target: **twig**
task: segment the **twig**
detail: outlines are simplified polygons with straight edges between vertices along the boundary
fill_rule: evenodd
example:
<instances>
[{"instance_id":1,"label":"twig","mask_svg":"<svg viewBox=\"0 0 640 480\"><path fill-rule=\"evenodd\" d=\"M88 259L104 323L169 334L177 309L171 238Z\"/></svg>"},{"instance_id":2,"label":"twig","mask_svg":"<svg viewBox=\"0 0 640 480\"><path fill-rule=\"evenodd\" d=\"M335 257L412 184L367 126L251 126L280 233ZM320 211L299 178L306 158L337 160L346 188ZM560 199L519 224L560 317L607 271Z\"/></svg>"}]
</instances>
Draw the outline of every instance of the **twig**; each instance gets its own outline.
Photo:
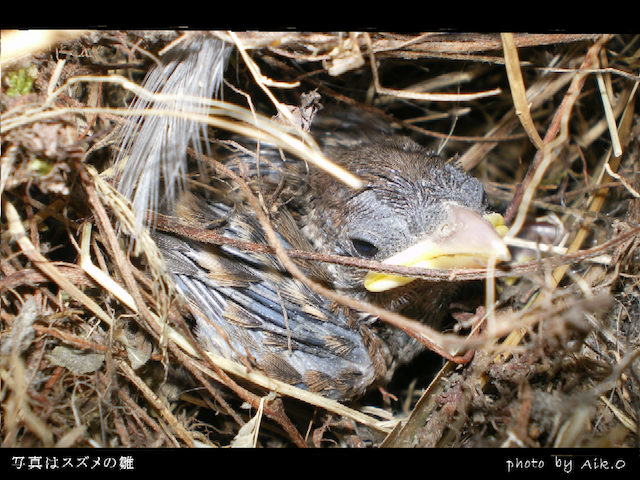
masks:
<instances>
[{"instance_id":1,"label":"twig","mask_svg":"<svg viewBox=\"0 0 640 480\"><path fill-rule=\"evenodd\" d=\"M127 300L131 307L135 306L135 310L144 320L150 332L155 334L159 339L163 339L164 331L162 326L166 322L150 312L131 271L131 265L126 259L121 249L116 233L104 207L96 192L94 182L83 164L78 161L76 167L85 190L103 240L119 270L129 295L122 297L122 300ZM96 272L90 269L92 273ZM133 298L133 304L130 303Z\"/></svg>"},{"instance_id":2,"label":"twig","mask_svg":"<svg viewBox=\"0 0 640 480\"><path fill-rule=\"evenodd\" d=\"M513 108L503 116L493 128L486 133L484 137L488 142L477 143L462 154L458 161L466 170L470 170L480 163L492 149L496 147L500 138L507 137L520 123L514 113ZM549 98L570 82L574 75L572 74L566 74L554 80L545 76L527 90L527 101L530 102L531 108L536 109L545 100ZM505 217L505 221L511 219L506 212Z\"/></svg>"},{"instance_id":3,"label":"twig","mask_svg":"<svg viewBox=\"0 0 640 480\"><path fill-rule=\"evenodd\" d=\"M640 194L630 185L628 181L618 174L614 173L608 162L605 165L605 169L609 176L619 181L629 192L632 196L636 198L640 198Z\"/></svg>"},{"instance_id":4,"label":"twig","mask_svg":"<svg viewBox=\"0 0 640 480\"><path fill-rule=\"evenodd\" d=\"M522 76L518 54L513 35L512 33L501 33L502 41L504 46L505 64L510 86L516 114L520 120L531 141L538 150L544 149L544 144L539 134L531 117L530 109L531 105L527 102L526 90Z\"/></svg>"},{"instance_id":5,"label":"twig","mask_svg":"<svg viewBox=\"0 0 640 480\"><path fill-rule=\"evenodd\" d=\"M364 37L367 43L371 67L374 81L374 85L377 93L383 95L391 95L400 98L419 100L447 102L451 102L470 101L497 95L501 93L501 89L499 88L483 92L464 94L421 93L385 88L380 85L376 60L370 35L364 31Z\"/></svg>"},{"instance_id":6,"label":"twig","mask_svg":"<svg viewBox=\"0 0 640 480\"><path fill-rule=\"evenodd\" d=\"M20 246L24 255L30 260L46 275L57 284L73 298L84 305L98 317L110 325L114 324L112 318L89 297L81 291L69 280L38 251L35 248L27 236L16 209L8 200L3 200L3 208L9 225L9 229L15 240Z\"/></svg>"},{"instance_id":7,"label":"twig","mask_svg":"<svg viewBox=\"0 0 640 480\"><path fill-rule=\"evenodd\" d=\"M352 419L357 422L375 429L384 433L388 433L390 429L376 419L360 412L329 398L301 389L289 384L270 378L255 371L248 372L245 367L241 365L221 357L208 353L209 359L216 365L225 370L271 391L294 398L319 407L339 415Z\"/></svg>"},{"instance_id":8,"label":"twig","mask_svg":"<svg viewBox=\"0 0 640 480\"><path fill-rule=\"evenodd\" d=\"M290 258L323 262L349 266L380 272L426 280L434 282L448 282L481 280L486 278L487 269L461 269L441 270L392 265L377 261L337 255L333 255L297 250L285 250ZM559 250L555 252L563 256L547 258L515 264L498 266L495 271L496 277L523 275L530 272L536 272L543 268L554 268L560 266L598 257L626 240L634 233L640 232L640 227L612 239L601 245L569 254L564 250ZM242 241L226 237L212 230L189 226L174 217L159 215L156 229L177 234L199 242L217 245L227 245L240 250L271 254L275 254L276 250L272 246ZM525 245L513 238L513 243L521 246Z\"/></svg>"},{"instance_id":9,"label":"twig","mask_svg":"<svg viewBox=\"0 0 640 480\"><path fill-rule=\"evenodd\" d=\"M123 373L136 387L143 395L151 405L169 424L172 430L176 432L179 437L184 441L187 446L192 447L194 446L193 440L183 425L162 403L155 394L124 360L120 360L117 362L120 369Z\"/></svg>"},{"instance_id":10,"label":"twig","mask_svg":"<svg viewBox=\"0 0 640 480\"><path fill-rule=\"evenodd\" d=\"M588 74L582 71L592 66L599 51L609 38L608 36L602 36L589 50L579 70L556 112L544 137L545 148L537 152L530 165L524 180L519 188L523 193L515 196L514 200L505 213L505 222L508 223L517 214L516 221L519 225L512 236L519 230L527 210L520 208L522 202L527 203L533 196L533 192L540 181L547 168L540 168L543 161L548 164L559 154L547 147L555 138L558 148L566 138L566 135L556 138L563 124L567 123L571 108L583 86Z\"/></svg>"},{"instance_id":11,"label":"twig","mask_svg":"<svg viewBox=\"0 0 640 480\"><path fill-rule=\"evenodd\" d=\"M117 75L103 77L91 76L72 77L48 97L46 102L42 107L13 119L9 112L3 115L0 124L3 133L31 123L59 117L67 113L83 114L98 113L132 117L141 117L159 115L180 118L208 125L244 136L274 144L319 167L354 189L362 188L362 181L350 172L330 161L324 156L316 143L308 133L297 130L298 138L291 134L292 129L237 105L221 101L197 97L151 93L137 84ZM163 109L144 109L136 110L100 107L66 107L47 110L58 96L64 93L69 86L83 82L102 82L115 83L143 98L170 105L177 102L192 102L203 107L201 111L179 111ZM208 108L208 115L204 115L205 108Z\"/></svg>"},{"instance_id":12,"label":"twig","mask_svg":"<svg viewBox=\"0 0 640 480\"><path fill-rule=\"evenodd\" d=\"M522 227L528 212L530 203L538 186L552 161L556 158L561 147L568 137L569 119L573 105L580 92L588 74L580 71L573 81L556 113L544 139L544 148L536 153L523 184L524 188L521 197L516 196L510 208L516 203L518 207L516 217L505 238L515 237ZM595 62L600 49L607 40L609 36L602 36L590 49L581 67L585 68ZM525 331L520 328L513 331L507 340L509 345L515 345L524 337ZM568 266L563 265L554 271L553 276L558 285ZM579 249L582 243L582 238L575 238L568 252L572 253ZM488 329L492 334L495 327L495 319L491 309L488 321ZM494 281L490 278L487 282L487 292L493 294L493 290L490 284ZM505 353L496 357L495 361L501 358L505 360L509 353ZM581 229L586 235L586 229ZM540 297L535 300L539 301Z\"/></svg>"}]
</instances>

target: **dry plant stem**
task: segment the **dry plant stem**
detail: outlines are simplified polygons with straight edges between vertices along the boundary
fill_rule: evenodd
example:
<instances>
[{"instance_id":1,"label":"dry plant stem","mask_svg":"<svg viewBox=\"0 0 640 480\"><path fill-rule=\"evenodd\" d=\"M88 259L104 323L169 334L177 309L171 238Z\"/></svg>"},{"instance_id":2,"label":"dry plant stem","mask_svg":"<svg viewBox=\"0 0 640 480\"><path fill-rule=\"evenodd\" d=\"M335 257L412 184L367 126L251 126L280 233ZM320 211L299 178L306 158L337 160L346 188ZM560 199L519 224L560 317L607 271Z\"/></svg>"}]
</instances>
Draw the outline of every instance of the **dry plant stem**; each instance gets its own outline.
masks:
<instances>
[{"instance_id":1,"label":"dry plant stem","mask_svg":"<svg viewBox=\"0 0 640 480\"><path fill-rule=\"evenodd\" d=\"M468 58L469 53L475 53L495 50L499 50L503 46L499 38L481 39L474 39L473 34L469 34L469 39L464 38L454 41L437 41L425 42L414 46L414 50L418 55L427 56L434 53L451 54L464 54ZM562 43L567 43L592 40L598 35L572 34L517 34L514 38L516 47L521 48ZM466 37L465 33L459 36Z\"/></svg>"},{"instance_id":2,"label":"dry plant stem","mask_svg":"<svg viewBox=\"0 0 640 480\"><path fill-rule=\"evenodd\" d=\"M115 430L120 441L120 445L125 448L131 448L131 438L128 433L123 414L122 410L118 409L113 409L114 418L113 418Z\"/></svg>"},{"instance_id":3,"label":"dry plant stem","mask_svg":"<svg viewBox=\"0 0 640 480\"><path fill-rule=\"evenodd\" d=\"M634 198L640 198L640 193L633 188L624 178L614 172L611 168L608 162L605 165L605 169L608 175L621 183ZM609 182L610 184L614 182Z\"/></svg>"},{"instance_id":4,"label":"dry plant stem","mask_svg":"<svg viewBox=\"0 0 640 480\"><path fill-rule=\"evenodd\" d=\"M609 37L605 35L600 38L595 44L591 46L578 72L556 112L546 133L544 139L545 146L550 144L557 136L561 128L562 121L565 115L569 116L574 100L582 89L586 80L587 74L584 70L591 68L595 61L600 50ZM521 185L517 186L517 190L524 192L528 190L532 193L533 188L530 188L534 178L538 173L541 164L547 155L547 147L536 153L533 160ZM509 222L517 214L523 216L518 211L523 198L516 193L514 200L505 214L505 222Z\"/></svg>"},{"instance_id":5,"label":"dry plant stem","mask_svg":"<svg viewBox=\"0 0 640 480\"><path fill-rule=\"evenodd\" d=\"M66 62L63 58L57 61L56 67L54 71L51 76L47 89L47 95L51 95L57 84L63 68Z\"/></svg>"},{"instance_id":6,"label":"dry plant stem","mask_svg":"<svg viewBox=\"0 0 640 480\"><path fill-rule=\"evenodd\" d=\"M443 392L446 383L443 379L454 367L453 362L447 362L432 381L414 407L408 419L400 424L386 437L381 446L387 448L408 448L412 446L417 433L419 429L423 428L437 407L435 401L437 396Z\"/></svg>"},{"instance_id":7,"label":"dry plant stem","mask_svg":"<svg viewBox=\"0 0 640 480\"><path fill-rule=\"evenodd\" d=\"M81 350L88 350L106 353L110 351L108 347L94 342L90 342L77 336L54 328L46 327L39 325L33 325L34 330L38 332L54 338L58 338L66 344Z\"/></svg>"},{"instance_id":8,"label":"dry plant stem","mask_svg":"<svg viewBox=\"0 0 640 480\"><path fill-rule=\"evenodd\" d=\"M34 246L27 236L18 214L15 208L9 201L5 200L3 208L9 225L9 229L15 240L20 246L23 254L39 269L73 298L80 303L84 305L100 319L111 326L113 322L109 315L89 297L81 291L40 253Z\"/></svg>"},{"instance_id":9,"label":"dry plant stem","mask_svg":"<svg viewBox=\"0 0 640 480\"><path fill-rule=\"evenodd\" d=\"M575 77L553 119L552 123L545 136L543 149L538 151L523 182L522 196L516 195L506 214L506 219L510 217L509 213L515 203L518 207L516 216L506 236L507 239L516 236L523 225L536 189L550 164L557 157L560 148L568 138L568 124L573 105L585 82L587 73L579 72ZM494 294L494 284L493 277L488 276L487 287L487 308L490 313L488 320L489 334L495 333L495 320L492 309ZM603 44L608 40L608 36L602 36L589 50L580 68L588 68L597 58L598 53Z\"/></svg>"},{"instance_id":10,"label":"dry plant stem","mask_svg":"<svg viewBox=\"0 0 640 480\"><path fill-rule=\"evenodd\" d=\"M239 106L216 100L185 96L155 94L118 75L101 77L91 76L72 77L62 86L54 91L42 107L15 118L8 114L3 115L0 127L4 133L21 126L58 117L67 113L78 114L108 114L131 117L160 115L171 116L205 124L251 138L272 143L308 161L324 170L352 188L361 188L362 181L346 170L331 162L324 156L311 136L304 132L296 131L302 136L298 138L290 134L291 129L247 110ZM115 83L143 98L168 104L179 101L187 101L197 103L208 109L209 115L194 112L169 111L164 109L151 109L135 110L112 108L70 107L47 109L54 106L54 100L71 86L83 82L104 82Z\"/></svg>"},{"instance_id":11,"label":"dry plant stem","mask_svg":"<svg viewBox=\"0 0 640 480\"><path fill-rule=\"evenodd\" d=\"M632 432L638 433L638 425L633 419L626 415L623 411L619 409L604 396L600 396L600 400L609 408L616 417L626 428Z\"/></svg>"},{"instance_id":12,"label":"dry plant stem","mask_svg":"<svg viewBox=\"0 0 640 480\"><path fill-rule=\"evenodd\" d=\"M175 432L188 447L194 447L193 440L183 426L158 398L155 394L125 361L121 360L117 362L120 369L123 373L136 387L143 395L151 405L167 422L171 430Z\"/></svg>"},{"instance_id":13,"label":"dry plant stem","mask_svg":"<svg viewBox=\"0 0 640 480\"><path fill-rule=\"evenodd\" d=\"M514 115L514 111L510 109L485 136L486 142L478 142L461 155L458 161L466 170L470 170L479 164L487 155L494 148L498 145L498 139L508 136L520 123L518 119ZM544 77L537 83L531 86L527 92L527 99L530 104L532 109L536 109L543 101L549 98L553 95L565 85L570 82L575 74L571 73L561 76L553 81L549 78Z\"/></svg>"},{"instance_id":14,"label":"dry plant stem","mask_svg":"<svg viewBox=\"0 0 640 480\"><path fill-rule=\"evenodd\" d=\"M610 75L607 74L607 81L605 86L605 78L602 72L598 71L596 74L596 78L602 101L605 114L605 118L610 132L610 136L612 144L614 156L619 158L622 154L622 148L611 104L611 100L613 97L613 93L611 89L611 82ZM607 61L606 52L601 51L599 56L603 59L601 61L606 67Z\"/></svg>"},{"instance_id":15,"label":"dry plant stem","mask_svg":"<svg viewBox=\"0 0 640 480\"><path fill-rule=\"evenodd\" d=\"M597 82L602 98L606 121L610 131L610 135L613 148L614 156L619 157L622 155L622 148L620 144L620 141L610 100L605 89L603 76L599 71L596 75Z\"/></svg>"},{"instance_id":16,"label":"dry plant stem","mask_svg":"<svg viewBox=\"0 0 640 480\"><path fill-rule=\"evenodd\" d=\"M400 98L419 100L450 102L469 101L496 95L500 94L501 90L498 88L488 91L470 94L446 94L409 92L405 91L386 88L380 85L375 55L370 35L364 31L364 37L367 43L371 67L374 80L374 85L377 93L383 95L391 95Z\"/></svg>"},{"instance_id":17,"label":"dry plant stem","mask_svg":"<svg viewBox=\"0 0 640 480\"><path fill-rule=\"evenodd\" d=\"M132 425L129 426L132 436L150 437L149 433L145 426L147 425L158 434L161 435L167 439L167 443L177 448L180 446L178 440L161 427L155 419L151 418L147 411L143 408L135 401L128 394L124 389L118 389L117 394L124 402L131 412L128 416L134 420L138 428L136 428Z\"/></svg>"},{"instance_id":18,"label":"dry plant stem","mask_svg":"<svg viewBox=\"0 0 640 480\"><path fill-rule=\"evenodd\" d=\"M503 46L497 35L490 38L479 38L473 34L456 34L454 40L447 39L447 34L437 33L424 33L405 41L406 35L399 35L388 38L376 39L372 41L373 51L379 57L397 57L407 60L425 58L438 58L468 61L489 61L497 64L502 63L503 59L497 56L490 57L476 55L481 52L498 50ZM586 34L516 34L515 39L516 47L521 48L554 44L594 40L598 35ZM330 59L330 54L306 54L279 47L287 44L288 40L285 35L278 38L271 38L267 41L259 42L268 50L282 57L294 59L298 61L317 62ZM323 34L315 33L305 35L305 40L311 44L321 45L334 41L335 34ZM251 34L238 34L246 44L251 41Z\"/></svg>"},{"instance_id":19,"label":"dry plant stem","mask_svg":"<svg viewBox=\"0 0 640 480\"><path fill-rule=\"evenodd\" d=\"M553 159L552 154L553 150L559 149L568 136L568 124L570 113L576 98L581 90L588 73L580 71L569 89L553 120L552 125L545 136L545 147L543 151L539 151L533 161L524 183L525 188L512 229L517 232L522 225L535 189L541 180L544 173ZM589 68L592 64L596 64L599 52L603 45L608 41L609 37L605 35L598 40L589 50L586 57L581 66L581 70ZM587 227L583 225L578 231L567 252L572 253L579 250L587 234ZM597 190L596 199L589 207L589 211L599 211L609 189ZM517 345L525 335L524 329L517 329L512 332L505 341L506 345ZM556 268L552 274L556 287L560 283L569 266L568 264ZM509 354L506 352L496 357L495 361L508 359ZM555 135L554 131L559 129L560 133L554 140L550 140L551 134ZM541 296L534 300L534 304L540 301ZM610 177L603 180L607 182L611 180ZM539 162L535 160L541 155ZM512 236L510 230L507 236ZM633 109L627 109L626 113ZM526 183L528 177L530 182Z\"/></svg>"},{"instance_id":20,"label":"dry plant stem","mask_svg":"<svg viewBox=\"0 0 640 480\"><path fill-rule=\"evenodd\" d=\"M22 425L26 425L42 442L45 447L53 447L53 435L44 421L32 411L29 400L27 381L28 377L26 365L21 357L12 353L10 367L4 368L0 371L3 385L2 390L3 396L7 391L13 394L4 396L2 405L4 424L3 422L4 433L3 448L19 446L17 440ZM4 357L3 362L10 360Z\"/></svg>"},{"instance_id":21,"label":"dry plant stem","mask_svg":"<svg viewBox=\"0 0 640 480\"><path fill-rule=\"evenodd\" d=\"M620 121L620 136L625 139L625 149L628 144L635 103L633 99L635 91L637 91L637 82L634 88L634 92L629 96L627 106ZM623 155L611 157L610 151L608 158L605 162L594 183L609 183L613 177L606 172L606 166L611 170L617 170ZM593 212L598 212L600 211L609 192L609 188L604 188L596 191L589 201L588 211ZM578 231L574 237L567 251L570 253L577 251L582 245L589 232L589 228L585 225L581 225ZM553 273L553 277L557 285L561 282L568 268L568 265L561 265Z\"/></svg>"},{"instance_id":22,"label":"dry plant stem","mask_svg":"<svg viewBox=\"0 0 640 480\"><path fill-rule=\"evenodd\" d=\"M115 231L104 207L100 201L96 192L93 182L81 161L76 161L76 167L78 172L94 214L96 218L96 223L115 263L116 264L124 282L127 290L133 299L137 312L144 320L148 330L158 338L162 338L164 333L157 321L148 309L139 289L131 270L131 266L127 261L122 251Z\"/></svg>"},{"instance_id":23,"label":"dry plant stem","mask_svg":"<svg viewBox=\"0 0 640 480\"><path fill-rule=\"evenodd\" d=\"M36 286L50 281L50 277L43 273L35 269L26 268L11 274L5 274L0 281L0 290L15 288L22 285ZM75 285L83 287L95 287L96 283L84 272L79 269L76 265L52 263L58 269L62 276L66 277Z\"/></svg>"},{"instance_id":24,"label":"dry plant stem","mask_svg":"<svg viewBox=\"0 0 640 480\"><path fill-rule=\"evenodd\" d=\"M338 402L314 393L307 391L268 377L256 371L250 371L244 366L221 357L211 354L207 354L208 358L216 367L233 374L263 388L307 403L344 417L349 418L363 425L368 426L383 433L388 433L389 429L374 418L363 413L348 407Z\"/></svg>"},{"instance_id":25,"label":"dry plant stem","mask_svg":"<svg viewBox=\"0 0 640 480\"><path fill-rule=\"evenodd\" d=\"M501 33L505 58L505 64L516 113L529 137L531 141L539 151L545 146L535 127L530 111L530 105L527 100L525 87L520 66L519 58L513 35L512 33Z\"/></svg>"},{"instance_id":26,"label":"dry plant stem","mask_svg":"<svg viewBox=\"0 0 640 480\"><path fill-rule=\"evenodd\" d=\"M234 32L228 31L229 34L235 43L245 63L251 72L256 82L265 93L274 105L280 114L285 117L289 121L291 125L295 125L295 121L290 111L278 101L267 87L267 84L282 88L294 88L299 86L299 82L292 83L274 82L264 77L255 63L248 55L243 45Z\"/></svg>"},{"instance_id":27,"label":"dry plant stem","mask_svg":"<svg viewBox=\"0 0 640 480\"><path fill-rule=\"evenodd\" d=\"M84 223L82 230L82 236L81 267L86 273L106 290L108 291L133 311L137 311L137 308L130 294L102 270L97 267L92 263L89 249L91 238L92 225L89 223Z\"/></svg>"}]
</instances>

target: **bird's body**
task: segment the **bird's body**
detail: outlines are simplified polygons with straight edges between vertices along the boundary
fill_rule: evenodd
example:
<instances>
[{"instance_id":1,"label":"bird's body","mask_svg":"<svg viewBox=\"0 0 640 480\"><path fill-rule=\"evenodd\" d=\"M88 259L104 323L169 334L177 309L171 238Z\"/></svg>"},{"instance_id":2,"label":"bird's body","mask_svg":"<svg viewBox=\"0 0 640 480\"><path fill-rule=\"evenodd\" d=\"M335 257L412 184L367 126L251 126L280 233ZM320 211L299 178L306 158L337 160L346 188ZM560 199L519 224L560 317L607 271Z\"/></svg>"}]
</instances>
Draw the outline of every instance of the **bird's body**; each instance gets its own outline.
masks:
<instances>
[{"instance_id":1,"label":"bird's body","mask_svg":"<svg viewBox=\"0 0 640 480\"><path fill-rule=\"evenodd\" d=\"M291 156L285 158L277 147L239 138L234 148L213 155L246 181L262 201L285 248L383 261L395 265L435 268L479 267L488 256L504 261L510 255L492 223L483 218L489 208L479 181L408 138L398 137L387 123L353 108L317 116L319 93L301 94L300 105L276 120L288 122L285 117L300 119L300 128L311 130L327 157L361 179L363 186L354 190L330 175ZM155 237L177 286L194 311L197 337L205 349L283 381L342 401L361 395L373 382L388 380L399 363L407 362L423 347L416 339L369 314L346 308L312 291L308 285L291 276L275 255L200 243L186 237L155 231ZM197 153L211 152L206 129L196 118L207 110L195 99L221 92L224 72L233 47L214 35L200 34L186 35L163 53L160 64L147 75L143 86L157 96L137 98L133 110L149 106L168 115L136 115L122 133L116 171L121 172L118 188L129 199L142 226L149 210L172 215L200 229L211 230L230 239L268 244L260 222L233 179L217 176L204 192L185 189L188 145ZM296 261L310 279L347 296L394 311L437 328L454 287L446 282L431 283L334 264ZM251 124L254 115L238 116Z\"/></svg>"},{"instance_id":2,"label":"bird's body","mask_svg":"<svg viewBox=\"0 0 640 480\"><path fill-rule=\"evenodd\" d=\"M205 245L169 234L157 233L155 237L180 290L198 312L196 333L204 348L282 381L342 401L361 395L373 382L388 380L398 365L412 359L423 347L417 340L372 316L342 307L310 290L286 271L275 255L240 250L230 246ZM491 236L496 230L481 217L489 211L482 185L470 175L444 162L435 153L404 137L396 137L378 129L372 133L338 141L324 129L318 129L316 137L326 146L325 155L363 180L365 187L354 191L326 173L291 158L283 161L278 150L263 145L259 169L252 155L227 155L225 163L242 174L270 205L270 218L285 248L384 261L429 238L446 238L470 217ZM415 281L374 288L388 280L368 279L366 270L340 265L297 260L304 273L312 279L343 294L378 305L437 327L446 313L445 307L455 289L451 283ZM254 212L230 181L218 178L207 197L194 193L186 194L175 204L172 214L194 226L213 230L229 238L261 244L268 243Z\"/></svg>"}]
</instances>

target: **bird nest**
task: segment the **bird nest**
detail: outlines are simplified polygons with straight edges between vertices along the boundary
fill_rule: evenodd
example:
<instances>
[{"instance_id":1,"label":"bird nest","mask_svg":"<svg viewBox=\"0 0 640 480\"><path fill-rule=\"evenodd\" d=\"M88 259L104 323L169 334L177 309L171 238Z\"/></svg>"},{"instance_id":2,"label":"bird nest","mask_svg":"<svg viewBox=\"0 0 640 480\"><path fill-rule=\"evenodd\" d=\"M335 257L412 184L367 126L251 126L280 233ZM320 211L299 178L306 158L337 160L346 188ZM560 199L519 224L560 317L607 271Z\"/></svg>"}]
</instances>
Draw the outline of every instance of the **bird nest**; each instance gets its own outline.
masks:
<instances>
[{"instance_id":1,"label":"bird nest","mask_svg":"<svg viewBox=\"0 0 640 480\"><path fill-rule=\"evenodd\" d=\"M97 447L289 446L524 446L528 447L629 446L638 444L640 321L640 179L639 175L640 121L636 110L639 36L611 35L426 33L406 35L380 33L212 33L235 44L243 55L232 57L224 100L244 106L271 105L266 90L282 96L317 89L324 101L354 105L376 115L424 145L441 149L444 157L454 157L483 182L494 209L503 213L513 232L514 263L477 272L445 272L446 277L479 297L450 306L453 322L434 340L455 362L427 352L396 373L391 382L346 405L289 386L202 351L190 333L185 305L173 289L157 247L143 234L134 248L122 239L138 225L129 204L113 187L111 165L117 145L114 130L128 120L126 107L145 73L168 45L196 32L51 32L54 50L5 34L2 48L2 366L2 447ZM442 272L421 272L424 278L441 279Z\"/></svg>"}]
</instances>

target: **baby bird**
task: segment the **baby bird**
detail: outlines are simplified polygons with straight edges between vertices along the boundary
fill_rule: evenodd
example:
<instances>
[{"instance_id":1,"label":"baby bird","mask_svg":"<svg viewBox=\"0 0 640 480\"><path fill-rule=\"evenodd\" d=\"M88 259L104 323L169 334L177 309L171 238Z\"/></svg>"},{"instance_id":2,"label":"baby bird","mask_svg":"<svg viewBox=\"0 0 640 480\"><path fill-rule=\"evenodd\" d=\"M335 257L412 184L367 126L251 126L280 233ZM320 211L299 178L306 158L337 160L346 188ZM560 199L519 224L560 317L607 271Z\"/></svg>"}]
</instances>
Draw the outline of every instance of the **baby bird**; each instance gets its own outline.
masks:
<instances>
[{"instance_id":1,"label":"baby bird","mask_svg":"<svg viewBox=\"0 0 640 480\"><path fill-rule=\"evenodd\" d=\"M271 203L270 220L285 248L383 261L389 264L430 268L480 268L490 256L505 262L511 257L498 231L500 215L491 214L483 187L478 180L407 137L394 136L388 127L346 138L343 134L320 128L310 130L324 147L325 156L363 180L363 187L356 191L323 171L294 158L283 159L277 149L261 144L259 167L254 156L239 151L223 160L230 168L242 173L254 189ZM178 288L196 312L196 334L204 349L262 372L271 377L339 401L347 401L363 394L371 384L388 382L398 365L409 361L425 347L409 335L368 314L344 308L323 297L292 277L273 254L240 250L232 246L203 244L172 234L156 231L154 236ZM350 266L295 260L299 267L312 279L343 294L375 304L437 328L444 317L456 286L446 282L431 282L367 271ZM231 239L268 244L256 215L230 180L217 177L207 194L196 192L184 194L169 213L196 227L213 231Z\"/></svg>"}]
</instances>

